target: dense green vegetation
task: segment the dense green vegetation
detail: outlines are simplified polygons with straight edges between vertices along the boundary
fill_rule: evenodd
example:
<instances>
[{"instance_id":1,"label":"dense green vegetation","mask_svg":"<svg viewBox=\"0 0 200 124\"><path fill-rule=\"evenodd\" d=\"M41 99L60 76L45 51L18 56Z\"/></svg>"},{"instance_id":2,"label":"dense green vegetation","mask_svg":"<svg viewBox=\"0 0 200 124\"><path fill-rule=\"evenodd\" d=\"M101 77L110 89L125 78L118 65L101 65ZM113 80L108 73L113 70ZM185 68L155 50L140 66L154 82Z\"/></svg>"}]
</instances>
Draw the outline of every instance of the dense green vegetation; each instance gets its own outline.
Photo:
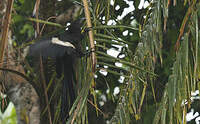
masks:
<instances>
[{"instance_id":1,"label":"dense green vegetation","mask_svg":"<svg viewBox=\"0 0 200 124\"><path fill-rule=\"evenodd\" d=\"M200 110L199 103L192 103L191 98L191 92L200 89L199 81L200 75L200 42L199 44L200 34L199 25L200 19L200 1L196 0L143 0L149 3L148 6L139 8L140 0L129 1L135 8L124 16L120 18L125 9L129 8L127 0L90 0L89 5L92 23L92 30L94 35L95 45L95 53L97 61L96 69L93 74L91 57L83 57L77 64L76 74L78 74L76 88L78 96L72 108L68 123L74 122L83 124L87 123L92 124L100 124L109 122L112 124L172 124L186 124L186 114L192 106L197 110ZM69 8L75 4L81 4L81 10L78 12L79 16L74 18L85 17L83 4L79 1L69 0L54 1L50 0L44 0L40 1L38 20L31 18L36 0L15 0L13 7L11 26L13 44L15 48L23 50L26 46L37 39L52 36L56 33L60 33L62 29L65 25L56 23L54 17L66 12ZM45 73L48 89L50 94L48 99L59 106L59 90L60 86L59 81L54 75L54 72L46 71ZM35 81L35 85L40 88L36 89L41 95L45 89L41 85L40 75L35 69L25 66L27 70L27 76ZM90 50L90 44L87 32L83 31L85 36L82 42L82 51L87 52L86 46ZM43 122L49 122L49 120L46 107L42 112L41 117ZM53 123L58 123L59 115L59 110L54 111ZM34 38L36 28L36 24L39 24L39 34L37 38ZM32 65L34 61L31 57L26 60ZM87 27L85 22L83 26L83 30ZM115 94L117 87L120 92ZM111 54L107 54L110 51L116 51ZM107 72L106 76L100 72ZM121 66L116 66L117 64L121 63ZM182 103L187 100L187 104ZM111 56L117 53L119 53L115 56ZM41 103L46 104L44 100ZM0 103L4 103L1 99Z\"/></svg>"}]
</instances>

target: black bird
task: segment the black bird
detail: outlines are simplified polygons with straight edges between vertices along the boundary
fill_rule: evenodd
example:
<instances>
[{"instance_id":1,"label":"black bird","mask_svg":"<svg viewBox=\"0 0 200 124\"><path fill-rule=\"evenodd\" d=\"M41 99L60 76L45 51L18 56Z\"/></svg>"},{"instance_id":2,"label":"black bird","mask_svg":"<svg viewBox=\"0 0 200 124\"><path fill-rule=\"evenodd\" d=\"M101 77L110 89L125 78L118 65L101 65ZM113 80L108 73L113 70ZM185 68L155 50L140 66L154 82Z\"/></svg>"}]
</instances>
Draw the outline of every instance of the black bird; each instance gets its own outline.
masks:
<instances>
[{"instance_id":1,"label":"black bird","mask_svg":"<svg viewBox=\"0 0 200 124\"><path fill-rule=\"evenodd\" d=\"M56 37L52 37L44 40L39 41L29 46L27 53L27 56L31 56L40 57L40 56L45 59L50 58L56 59L56 67L57 77L60 78L64 75L62 82L62 86L61 107L61 120L63 124L67 121L66 120L69 116L69 111L75 99L75 93L73 88L74 78L75 80L74 73L74 67L73 69L74 62L77 57L81 57L82 55L80 48L80 42L83 38L82 34L81 33L81 24L82 26L80 19L76 21L72 22L68 29L69 30L67 30ZM67 101L70 99L70 102ZM69 103L71 104L69 106L68 102ZM66 94L69 93L69 95ZM69 96L70 98L67 97Z\"/></svg>"}]
</instances>

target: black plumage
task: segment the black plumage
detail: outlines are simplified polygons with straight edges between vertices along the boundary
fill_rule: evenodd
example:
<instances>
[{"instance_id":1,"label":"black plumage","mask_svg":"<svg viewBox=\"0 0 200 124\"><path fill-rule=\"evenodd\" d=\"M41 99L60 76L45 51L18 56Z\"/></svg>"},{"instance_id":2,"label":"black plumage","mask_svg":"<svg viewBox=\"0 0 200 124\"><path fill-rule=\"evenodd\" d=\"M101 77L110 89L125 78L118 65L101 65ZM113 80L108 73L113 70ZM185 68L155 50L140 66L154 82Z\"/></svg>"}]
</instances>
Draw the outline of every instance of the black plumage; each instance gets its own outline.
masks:
<instances>
[{"instance_id":1,"label":"black plumage","mask_svg":"<svg viewBox=\"0 0 200 124\"><path fill-rule=\"evenodd\" d=\"M31 45L30 45L28 53L29 56L37 56L41 55L43 58L52 57L50 58L55 58L60 57L65 55L63 54L74 55L79 56L81 52L80 53L80 49L79 45L81 40L82 40L83 36L81 33L81 21L79 20L76 21L71 23L71 24L67 30L60 34L56 37L52 37L41 40Z\"/></svg>"},{"instance_id":2,"label":"black plumage","mask_svg":"<svg viewBox=\"0 0 200 124\"><path fill-rule=\"evenodd\" d=\"M68 114L71 107L75 99L75 92L73 88L75 76L73 72L74 72L74 67L73 67L76 58L81 56L80 43L83 37L81 33L81 23L78 19L78 21L72 22L68 29L62 33L56 36L58 36L59 37L54 37L48 38L44 40L39 41L29 46L28 56L33 56L37 57L42 56L42 58L46 59L50 57L56 60L55 64L56 66L57 77L60 78L64 75L62 82L62 86L61 107L61 119L63 124L65 123L69 115ZM71 101L69 103L68 99L69 100Z\"/></svg>"},{"instance_id":3,"label":"black plumage","mask_svg":"<svg viewBox=\"0 0 200 124\"><path fill-rule=\"evenodd\" d=\"M69 46L64 46L64 42L55 37L47 39L34 43L36 44L32 44L29 48L29 56L40 56L40 55L44 58L50 57L51 58L55 58L64 56L65 54L72 55L76 55L77 53L76 54L76 49L74 45L72 43L65 41L65 44ZM59 42L63 43L63 46L62 44L58 44ZM67 43L69 44L66 44Z\"/></svg>"}]
</instances>

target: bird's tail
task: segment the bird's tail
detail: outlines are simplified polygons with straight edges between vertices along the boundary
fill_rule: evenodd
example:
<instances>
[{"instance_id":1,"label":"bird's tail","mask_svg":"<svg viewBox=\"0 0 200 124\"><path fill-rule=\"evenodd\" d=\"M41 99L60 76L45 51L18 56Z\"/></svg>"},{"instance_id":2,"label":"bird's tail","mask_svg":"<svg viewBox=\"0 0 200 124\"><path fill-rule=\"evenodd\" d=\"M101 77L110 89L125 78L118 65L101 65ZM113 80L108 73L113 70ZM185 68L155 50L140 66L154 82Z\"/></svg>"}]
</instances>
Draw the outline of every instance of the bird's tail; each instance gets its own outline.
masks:
<instances>
[{"instance_id":1,"label":"bird's tail","mask_svg":"<svg viewBox=\"0 0 200 124\"><path fill-rule=\"evenodd\" d=\"M74 73L73 72L73 58L69 56L67 57L65 57L63 65L64 65L64 78L62 84L62 88L61 105L61 119L63 124L65 124L68 117L69 117L69 113L71 106L72 106L75 99L75 92L73 86Z\"/></svg>"}]
</instances>

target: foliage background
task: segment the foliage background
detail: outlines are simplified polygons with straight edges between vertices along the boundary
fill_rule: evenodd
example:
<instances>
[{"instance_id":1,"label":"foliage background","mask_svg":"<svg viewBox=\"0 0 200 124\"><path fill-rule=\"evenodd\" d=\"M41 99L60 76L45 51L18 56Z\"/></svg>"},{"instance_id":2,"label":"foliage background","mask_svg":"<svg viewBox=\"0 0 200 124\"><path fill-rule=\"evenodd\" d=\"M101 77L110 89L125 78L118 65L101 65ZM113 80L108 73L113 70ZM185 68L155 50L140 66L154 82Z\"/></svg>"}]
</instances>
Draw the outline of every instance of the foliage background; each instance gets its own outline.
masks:
<instances>
[{"instance_id":1,"label":"foliage background","mask_svg":"<svg viewBox=\"0 0 200 124\"><path fill-rule=\"evenodd\" d=\"M78 123L104 123L108 122L113 123L127 124L131 123L144 124L151 123L156 124L175 123L186 123L186 114L192 106L198 110L200 110L198 102L192 105L191 92L199 89L199 78L200 74L199 59L199 30L200 2L197 0L152 0L144 0L150 4L145 8L143 7L139 9L140 0L136 0L132 3L135 8L120 20L117 16L122 15L124 9L129 7L126 1L120 0L114 0L114 4L111 4L111 0L92 0L89 2L92 22L94 28L93 33L94 33L97 59L97 66L95 79L91 69L91 60L88 58L82 58L78 64L77 75L77 88L78 96L71 110L71 114L68 123L75 120ZM13 45L17 48L23 48L24 44L28 43L34 39L34 22L28 19L32 14L35 3L35 0L15 0L13 8L11 29L12 33ZM59 15L63 13L73 5L72 1L41 0L39 11L39 19L46 21L50 17ZM51 34L54 30L59 28L52 25L46 25L41 36L45 36ZM85 38L82 42L83 49L89 46L87 34L85 34ZM109 50L119 51L116 57L107 54ZM120 93L113 96L116 87L119 87ZM122 83L119 82L120 76L126 77ZM110 20L112 20L113 25L107 25ZM99 72L102 71L107 72L106 76ZM116 63L121 63L123 66L116 66ZM121 7L117 10L115 9L118 5ZM84 17L84 13L81 13L80 17ZM182 101L187 101L187 104L183 104ZM56 22L52 18L51 22ZM41 29L43 24L39 24ZM128 35L123 35L127 31ZM51 79L52 75L47 75ZM40 89L42 94L44 89ZM56 123L56 119L53 121Z\"/></svg>"}]
</instances>

